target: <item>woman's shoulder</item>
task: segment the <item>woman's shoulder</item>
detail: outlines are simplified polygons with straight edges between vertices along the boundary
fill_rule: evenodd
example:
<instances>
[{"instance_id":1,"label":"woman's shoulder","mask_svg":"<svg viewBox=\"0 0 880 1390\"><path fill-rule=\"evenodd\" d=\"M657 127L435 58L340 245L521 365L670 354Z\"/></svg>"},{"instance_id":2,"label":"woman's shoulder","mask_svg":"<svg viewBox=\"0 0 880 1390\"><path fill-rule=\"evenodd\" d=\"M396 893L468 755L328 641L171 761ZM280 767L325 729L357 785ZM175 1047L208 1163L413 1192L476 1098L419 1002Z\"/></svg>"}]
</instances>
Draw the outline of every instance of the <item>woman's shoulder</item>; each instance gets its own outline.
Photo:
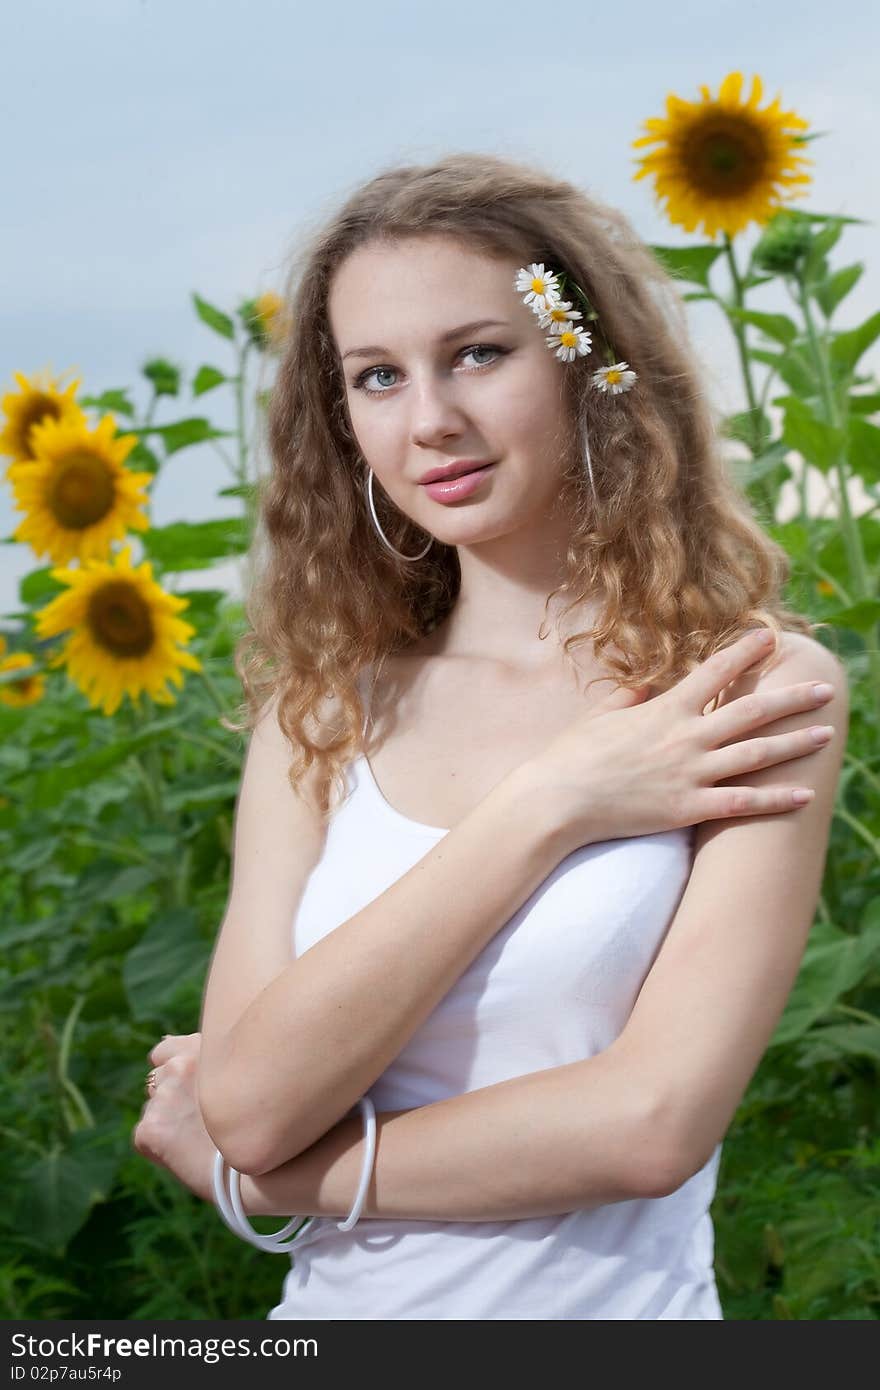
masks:
<instances>
[{"instance_id":1,"label":"woman's shoulder","mask_svg":"<svg viewBox=\"0 0 880 1390\"><path fill-rule=\"evenodd\" d=\"M847 679L846 669L836 655L814 636L798 631L783 630L779 636L775 658L762 669L748 669L722 691L719 698L719 707L735 699L767 689L813 680L827 681L842 689L846 687Z\"/></svg>"}]
</instances>

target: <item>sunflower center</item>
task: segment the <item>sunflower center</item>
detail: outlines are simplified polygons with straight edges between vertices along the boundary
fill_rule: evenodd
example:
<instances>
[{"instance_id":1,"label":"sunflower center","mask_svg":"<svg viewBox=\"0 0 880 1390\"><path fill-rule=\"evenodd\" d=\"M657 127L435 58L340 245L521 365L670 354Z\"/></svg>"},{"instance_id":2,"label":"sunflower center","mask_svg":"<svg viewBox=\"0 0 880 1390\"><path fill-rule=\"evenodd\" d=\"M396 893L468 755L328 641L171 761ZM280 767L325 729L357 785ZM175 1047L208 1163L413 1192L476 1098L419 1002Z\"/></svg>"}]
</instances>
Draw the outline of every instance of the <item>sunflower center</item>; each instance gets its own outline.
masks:
<instances>
[{"instance_id":1,"label":"sunflower center","mask_svg":"<svg viewBox=\"0 0 880 1390\"><path fill-rule=\"evenodd\" d=\"M49 418L59 419L61 415L61 409L51 397L35 394L28 401L20 417L20 437L22 449L22 453L30 457L32 449L30 437L33 426Z\"/></svg>"},{"instance_id":2,"label":"sunflower center","mask_svg":"<svg viewBox=\"0 0 880 1390\"><path fill-rule=\"evenodd\" d=\"M765 143L758 129L746 120L716 114L700 122L687 134L684 144L684 156L690 180L701 193L711 195L735 195L750 189L765 171L767 153Z\"/></svg>"},{"instance_id":3,"label":"sunflower center","mask_svg":"<svg viewBox=\"0 0 880 1390\"><path fill-rule=\"evenodd\" d=\"M144 656L153 647L155 635L149 607L137 590L125 580L113 580L101 585L94 593L88 605L87 619L90 630L96 642L118 659Z\"/></svg>"},{"instance_id":4,"label":"sunflower center","mask_svg":"<svg viewBox=\"0 0 880 1390\"><path fill-rule=\"evenodd\" d=\"M113 480L104 460L89 452L80 450L72 452L59 461L52 483L48 504L56 519L63 526L70 529L84 529L104 517L113 505L115 493Z\"/></svg>"}]
</instances>

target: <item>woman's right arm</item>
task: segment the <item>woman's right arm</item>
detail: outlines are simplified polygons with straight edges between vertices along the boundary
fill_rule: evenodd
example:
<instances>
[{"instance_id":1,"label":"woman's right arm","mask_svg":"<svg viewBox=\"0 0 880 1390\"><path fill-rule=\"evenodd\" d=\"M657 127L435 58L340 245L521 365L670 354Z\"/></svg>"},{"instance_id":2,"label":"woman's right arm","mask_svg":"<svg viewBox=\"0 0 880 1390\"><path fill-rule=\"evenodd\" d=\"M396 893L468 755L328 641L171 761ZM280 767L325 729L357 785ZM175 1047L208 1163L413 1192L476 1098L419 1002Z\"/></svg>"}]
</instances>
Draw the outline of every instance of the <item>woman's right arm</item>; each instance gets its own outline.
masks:
<instances>
[{"instance_id":1,"label":"woman's right arm","mask_svg":"<svg viewBox=\"0 0 880 1390\"><path fill-rule=\"evenodd\" d=\"M296 959L290 960L290 940L296 907L323 845L315 801L296 797L285 778L291 750L273 715L263 720L251 740L237 805L231 894L212 960L203 1003L199 1099L206 1127L228 1162L242 1172L264 1173L302 1152L340 1120L395 1058L471 962L571 850L569 827L560 823L539 768L527 763L504 779L418 863L383 893Z\"/></svg>"}]
</instances>

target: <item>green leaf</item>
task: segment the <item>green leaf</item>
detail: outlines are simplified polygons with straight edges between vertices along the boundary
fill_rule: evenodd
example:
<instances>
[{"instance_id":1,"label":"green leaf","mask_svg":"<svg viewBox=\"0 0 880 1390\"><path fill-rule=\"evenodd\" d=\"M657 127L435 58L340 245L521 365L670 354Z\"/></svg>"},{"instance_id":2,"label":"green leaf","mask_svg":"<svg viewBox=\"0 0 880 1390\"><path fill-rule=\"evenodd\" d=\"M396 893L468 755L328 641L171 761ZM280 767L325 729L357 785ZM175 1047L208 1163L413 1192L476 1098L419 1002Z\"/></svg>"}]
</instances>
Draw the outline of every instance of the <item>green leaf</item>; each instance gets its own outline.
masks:
<instances>
[{"instance_id":1,"label":"green leaf","mask_svg":"<svg viewBox=\"0 0 880 1390\"><path fill-rule=\"evenodd\" d=\"M855 329L837 334L832 339L830 352L831 362L843 372L851 372L862 355L880 335L880 310Z\"/></svg>"},{"instance_id":2,"label":"green leaf","mask_svg":"<svg viewBox=\"0 0 880 1390\"><path fill-rule=\"evenodd\" d=\"M13 1227L19 1235L58 1256L62 1255L68 1242L85 1223L93 1206L107 1198L120 1164L130 1149L117 1118L97 1126L79 1130L70 1136L63 1146L59 1143L42 1159L31 1165L16 1184L14 1205L11 1218Z\"/></svg>"},{"instance_id":3,"label":"green leaf","mask_svg":"<svg viewBox=\"0 0 880 1390\"><path fill-rule=\"evenodd\" d=\"M734 305L724 305L726 313L734 319L751 324L766 336L779 342L784 346L789 346L798 334L797 325L785 315L765 313L741 308Z\"/></svg>"},{"instance_id":4,"label":"green leaf","mask_svg":"<svg viewBox=\"0 0 880 1390\"><path fill-rule=\"evenodd\" d=\"M49 809L59 804L69 792L93 785L109 772L127 760L131 753L153 741L163 730L172 741L174 729L183 721L183 715L179 714L165 717L141 728L137 734L129 734L123 739L118 737L103 747L85 744L81 755L71 759L64 759L56 755L48 765L28 774L27 791L28 806L32 809Z\"/></svg>"},{"instance_id":5,"label":"green leaf","mask_svg":"<svg viewBox=\"0 0 880 1390\"><path fill-rule=\"evenodd\" d=\"M210 944L199 935L195 913L190 908L178 907L169 910L155 918L137 945L128 952L123 965L123 984L135 1020L160 1019L168 1016L174 996L182 986L201 978L205 970L210 952Z\"/></svg>"},{"instance_id":6,"label":"green leaf","mask_svg":"<svg viewBox=\"0 0 880 1390\"><path fill-rule=\"evenodd\" d=\"M194 305L198 315L202 321L220 335L230 340L234 340L235 333L233 320L227 315L194 292L192 296Z\"/></svg>"},{"instance_id":7,"label":"green leaf","mask_svg":"<svg viewBox=\"0 0 880 1390\"><path fill-rule=\"evenodd\" d=\"M194 778L188 779L179 775L172 787L165 792L165 804L168 810L178 812L188 809L193 806L217 802L225 803L234 801L239 781L237 777L215 782L207 782L203 770Z\"/></svg>"},{"instance_id":8,"label":"green leaf","mask_svg":"<svg viewBox=\"0 0 880 1390\"><path fill-rule=\"evenodd\" d=\"M880 919L867 920L859 934L845 933L831 923L819 921L813 925L798 976L769 1046L776 1046L802 1036L810 1027L826 1014L842 995L859 983L869 967L880 955Z\"/></svg>"},{"instance_id":9,"label":"green leaf","mask_svg":"<svg viewBox=\"0 0 880 1390\"><path fill-rule=\"evenodd\" d=\"M826 318L830 319L838 305L858 281L864 270L864 263L858 263L842 268L822 283L813 287L812 295L821 308Z\"/></svg>"},{"instance_id":10,"label":"green leaf","mask_svg":"<svg viewBox=\"0 0 880 1390\"><path fill-rule=\"evenodd\" d=\"M828 621L834 626L844 630L852 630L866 639L874 636L874 629L880 619L880 601L873 599L864 599L845 607L841 607L823 615L823 621Z\"/></svg>"},{"instance_id":11,"label":"green leaf","mask_svg":"<svg viewBox=\"0 0 880 1390\"><path fill-rule=\"evenodd\" d=\"M837 1060L842 1055L868 1058L880 1067L880 1019L875 1022L852 1022L825 1026L810 1035L811 1045L802 1058L802 1065L813 1066L821 1062Z\"/></svg>"},{"instance_id":12,"label":"green leaf","mask_svg":"<svg viewBox=\"0 0 880 1390\"><path fill-rule=\"evenodd\" d=\"M853 471L859 475L863 481L874 483L880 481L880 427L872 424L858 416L852 416L848 422L848 460Z\"/></svg>"},{"instance_id":13,"label":"green leaf","mask_svg":"<svg viewBox=\"0 0 880 1390\"><path fill-rule=\"evenodd\" d=\"M723 254L723 246L710 245L678 247L650 245L650 249L664 268L673 278L701 284L710 290L709 275L712 266L718 257Z\"/></svg>"},{"instance_id":14,"label":"green leaf","mask_svg":"<svg viewBox=\"0 0 880 1390\"><path fill-rule=\"evenodd\" d=\"M798 521L793 520L786 522L781 522L772 523L767 529L770 536L785 549L792 560L798 561L810 555L813 542L812 531Z\"/></svg>"},{"instance_id":15,"label":"green leaf","mask_svg":"<svg viewBox=\"0 0 880 1390\"><path fill-rule=\"evenodd\" d=\"M218 438L227 437L234 431L216 429L205 417L192 417L165 426L150 426L143 432L151 434L158 434L162 439L165 451L168 456L184 448Z\"/></svg>"},{"instance_id":16,"label":"green leaf","mask_svg":"<svg viewBox=\"0 0 880 1390\"><path fill-rule=\"evenodd\" d=\"M773 275L761 274L754 271L750 271L742 278L742 284L744 289L756 288L764 284L769 283L775 278Z\"/></svg>"},{"instance_id":17,"label":"green leaf","mask_svg":"<svg viewBox=\"0 0 880 1390\"><path fill-rule=\"evenodd\" d=\"M818 387L813 364L805 348L799 344L795 344L785 352L775 353L751 347L749 349L749 357L774 367L783 382L798 396L812 396L817 393Z\"/></svg>"},{"instance_id":18,"label":"green leaf","mask_svg":"<svg viewBox=\"0 0 880 1390\"><path fill-rule=\"evenodd\" d=\"M126 466L136 471L142 471L157 474L160 468L160 461L156 454L148 448L143 439L139 439L137 443L127 457Z\"/></svg>"},{"instance_id":19,"label":"green leaf","mask_svg":"<svg viewBox=\"0 0 880 1390\"><path fill-rule=\"evenodd\" d=\"M22 577L19 583L19 598L21 603L27 606L44 605L54 598L66 588L62 582L51 577L51 567L45 567L34 570Z\"/></svg>"},{"instance_id":20,"label":"green leaf","mask_svg":"<svg viewBox=\"0 0 880 1390\"><path fill-rule=\"evenodd\" d=\"M177 596L187 600L188 606L186 611L187 621L193 622L198 618L210 619L216 616L217 609L228 596L226 591L218 589L190 589L176 591Z\"/></svg>"},{"instance_id":21,"label":"green leaf","mask_svg":"<svg viewBox=\"0 0 880 1390\"><path fill-rule=\"evenodd\" d=\"M218 560L247 552L250 539L244 519L234 517L196 523L178 522L144 532L141 537L146 554L167 572L180 572L204 568Z\"/></svg>"},{"instance_id":22,"label":"green leaf","mask_svg":"<svg viewBox=\"0 0 880 1390\"><path fill-rule=\"evenodd\" d=\"M723 421L723 432L727 437L744 443L758 454L769 442L772 431L770 422L765 413L756 407L755 411L749 410L735 413Z\"/></svg>"},{"instance_id":23,"label":"green leaf","mask_svg":"<svg viewBox=\"0 0 880 1390\"><path fill-rule=\"evenodd\" d=\"M85 407L89 407L102 411L110 411L130 417L134 416L135 410L124 389L110 389L96 396L84 396L80 398L80 404Z\"/></svg>"},{"instance_id":24,"label":"green leaf","mask_svg":"<svg viewBox=\"0 0 880 1390\"><path fill-rule=\"evenodd\" d=\"M257 484L247 483L232 485L219 490L217 496L230 497L252 498L257 495L259 489Z\"/></svg>"},{"instance_id":25,"label":"green leaf","mask_svg":"<svg viewBox=\"0 0 880 1390\"><path fill-rule=\"evenodd\" d=\"M192 384L193 395L198 396L226 382L228 378L221 370L209 365L202 365L194 377Z\"/></svg>"},{"instance_id":26,"label":"green leaf","mask_svg":"<svg viewBox=\"0 0 880 1390\"><path fill-rule=\"evenodd\" d=\"M811 464L826 473L834 466L844 447L845 440L844 431L817 418L807 403L795 397L788 397L786 401L782 437L789 448L795 449Z\"/></svg>"},{"instance_id":27,"label":"green leaf","mask_svg":"<svg viewBox=\"0 0 880 1390\"><path fill-rule=\"evenodd\" d=\"M880 412L880 391L860 394L851 393L848 398L849 409L852 413L865 414L872 414Z\"/></svg>"},{"instance_id":28,"label":"green leaf","mask_svg":"<svg viewBox=\"0 0 880 1390\"><path fill-rule=\"evenodd\" d=\"M824 268L826 255L836 244L843 232L843 224L835 219L827 224L814 236L804 264L803 275L806 283L823 278L826 272Z\"/></svg>"}]
</instances>

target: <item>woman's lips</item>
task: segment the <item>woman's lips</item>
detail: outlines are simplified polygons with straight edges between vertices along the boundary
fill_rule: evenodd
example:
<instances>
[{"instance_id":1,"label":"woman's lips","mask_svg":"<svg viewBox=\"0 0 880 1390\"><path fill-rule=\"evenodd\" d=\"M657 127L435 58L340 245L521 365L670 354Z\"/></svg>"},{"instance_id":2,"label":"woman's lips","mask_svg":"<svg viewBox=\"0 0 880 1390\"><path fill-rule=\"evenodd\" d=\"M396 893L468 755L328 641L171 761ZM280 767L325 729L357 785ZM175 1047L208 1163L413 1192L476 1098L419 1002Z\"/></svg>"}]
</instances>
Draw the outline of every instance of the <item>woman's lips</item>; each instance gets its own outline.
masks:
<instances>
[{"instance_id":1,"label":"woman's lips","mask_svg":"<svg viewBox=\"0 0 880 1390\"><path fill-rule=\"evenodd\" d=\"M481 486L483 480L491 474L497 465L493 463L453 479L441 480L420 484L432 499L443 502L453 501L468 496Z\"/></svg>"}]
</instances>

